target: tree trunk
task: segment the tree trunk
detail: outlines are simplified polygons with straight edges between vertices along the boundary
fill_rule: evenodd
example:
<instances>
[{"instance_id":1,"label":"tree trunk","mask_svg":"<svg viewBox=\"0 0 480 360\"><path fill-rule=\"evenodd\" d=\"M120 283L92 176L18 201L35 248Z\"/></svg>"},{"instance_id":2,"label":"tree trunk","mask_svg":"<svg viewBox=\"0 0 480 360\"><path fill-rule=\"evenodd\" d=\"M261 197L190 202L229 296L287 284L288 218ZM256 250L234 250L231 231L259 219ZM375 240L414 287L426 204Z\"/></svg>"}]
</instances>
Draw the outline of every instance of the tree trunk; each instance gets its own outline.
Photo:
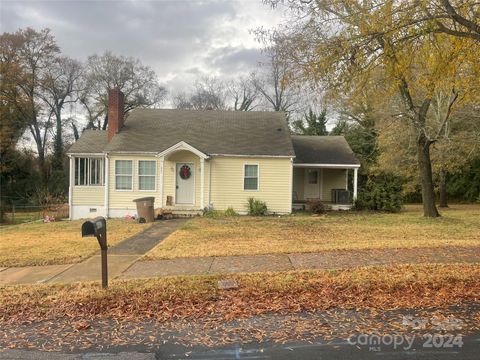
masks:
<instances>
[{"instance_id":1,"label":"tree trunk","mask_svg":"<svg viewBox=\"0 0 480 360\"><path fill-rule=\"evenodd\" d=\"M439 196L440 200L439 203L439 207L445 208L448 207L447 198L446 179L446 171L443 169L440 170L439 179L439 186L440 192Z\"/></svg>"},{"instance_id":2,"label":"tree trunk","mask_svg":"<svg viewBox=\"0 0 480 360\"><path fill-rule=\"evenodd\" d=\"M72 121L72 128L75 142L76 141L78 141L79 137L80 137L78 129L76 125Z\"/></svg>"},{"instance_id":3,"label":"tree trunk","mask_svg":"<svg viewBox=\"0 0 480 360\"><path fill-rule=\"evenodd\" d=\"M422 132L419 136L417 142L417 160L421 179L422 189L422 195L424 215L426 217L439 217L439 214L435 204L435 197L433 180L430 153L430 147L431 143Z\"/></svg>"},{"instance_id":4,"label":"tree trunk","mask_svg":"<svg viewBox=\"0 0 480 360\"><path fill-rule=\"evenodd\" d=\"M61 115L59 111L62 111L58 108L56 114L56 129L54 147L54 160L52 165L54 170L62 170L63 168L63 147L62 126L62 122Z\"/></svg>"}]
</instances>

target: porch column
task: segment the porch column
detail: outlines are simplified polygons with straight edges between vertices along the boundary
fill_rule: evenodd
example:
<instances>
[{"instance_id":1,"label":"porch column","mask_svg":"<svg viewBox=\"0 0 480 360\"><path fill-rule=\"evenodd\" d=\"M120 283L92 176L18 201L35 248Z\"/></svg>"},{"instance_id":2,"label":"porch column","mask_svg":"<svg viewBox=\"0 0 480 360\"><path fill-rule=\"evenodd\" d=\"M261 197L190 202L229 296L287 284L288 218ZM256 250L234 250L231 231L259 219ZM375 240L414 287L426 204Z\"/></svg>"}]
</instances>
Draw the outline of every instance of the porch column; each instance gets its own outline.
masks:
<instances>
[{"instance_id":1,"label":"porch column","mask_svg":"<svg viewBox=\"0 0 480 360\"><path fill-rule=\"evenodd\" d=\"M201 180L200 199L200 203L201 209L204 209L204 201L205 183L205 178L204 180L205 174L204 168L205 166L205 160L202 156L200 159L200 176Z\"/></svg>"},{"instance_id":2,"label":"porch column","mask_svg":"<svg viewBox=\"0 0 480 360\"><path fill-rule=\"evenodd\" d=\"M73 193L74 175L74 157L70 155L69 156L69 195L68 199L69 205L69 220L72 220L72 197Z\"/></svg>"},{"instance_id":3,"label":"porch column","mask_svg":"<svg viewBox=\"0 0 480 360\"><path fill-rule=\"evenodd\" d=\"M354 168L354 172L353 187L353 200L355 201L357 198L357 191L358 173L358 168Z\"/></svg>"},{"instance_id":4,"label":"porch column","mask_svg":"<svg viewBox=\"0 0 480 360\"><path fill-rule=\"evenodd\" d=\"M163 202L164 184L164 156L163 156L159 159L160 164L160 168L159 177L160 175L159 184L159 200L160 208L164 207L163 206Z\"/></svg>"},{"instance_id":5,"label":"porch column","mask_svg":"<svg viewBox=\"0 0 480 360\"><path fill-rule=\"evenodd\" d=\"M108 154L105 154L104 167L103 171L104 173L104 197L105 217L108 218L109 216L109 192L110 188L109 177L110 177L109 158Z\"/></svg>"}]
</instances>

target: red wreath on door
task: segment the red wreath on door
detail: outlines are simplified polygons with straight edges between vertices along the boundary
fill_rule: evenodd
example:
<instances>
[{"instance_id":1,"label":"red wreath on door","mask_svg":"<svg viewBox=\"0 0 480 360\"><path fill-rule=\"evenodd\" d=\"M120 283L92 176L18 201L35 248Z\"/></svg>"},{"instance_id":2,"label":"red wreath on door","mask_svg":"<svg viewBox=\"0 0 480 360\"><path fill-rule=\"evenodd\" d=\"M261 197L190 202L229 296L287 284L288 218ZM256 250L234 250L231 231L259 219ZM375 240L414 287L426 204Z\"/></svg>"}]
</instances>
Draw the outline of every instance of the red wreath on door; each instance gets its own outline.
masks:
<instances>
[{"instance_id":1,"label":"red wreath on door","mask_svg":"<svg viewBox=\"0 0 480 360\"><path fill-rule=\"evenodd\" d=\"M183 164L180 169L179 174L182 179L185 180L189 179L191 175L191 170L189 166L185 164Z\"/></svg>"}]
</instances>

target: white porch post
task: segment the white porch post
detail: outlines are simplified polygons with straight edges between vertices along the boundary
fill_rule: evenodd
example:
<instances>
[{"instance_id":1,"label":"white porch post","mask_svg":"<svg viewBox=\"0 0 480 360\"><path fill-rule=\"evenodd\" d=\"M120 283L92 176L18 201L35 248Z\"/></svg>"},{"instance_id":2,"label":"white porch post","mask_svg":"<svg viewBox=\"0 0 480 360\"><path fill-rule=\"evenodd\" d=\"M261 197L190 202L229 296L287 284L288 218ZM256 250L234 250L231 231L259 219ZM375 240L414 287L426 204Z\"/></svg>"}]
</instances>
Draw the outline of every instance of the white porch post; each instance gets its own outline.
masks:
<instances>
[{"instance_id":1,"label":"white porch post","mask_svg":"<svg viewBox=\"0 0 480 360\"><path fill-rule=\"evenodd\" d=\"M204 209L204 201L205 183L205 173L204 169L205 165L205 160L202 156L200 159L200 178L201 176L200 203L201 209Z\"/></svg>"},{"instance_id":2,"label":"white porch post","mask_svg":"<svg viewBox=\"0 0 480 360\"><path fill-rule=\"evenodd\" d=\"M164 184L164 161L165 159L163 155L161 158L160 156L160 170L159 177L160 175L159 188L159 198L160 208L164 207L163 206L163 202Z\"/></svg>"},{"instance_id":3,"label":"white porch post","mask_svg":"<svg viewBox=\"0 0 480 360\"><path fill-rule=\"evenodd\" d=\"M109 159L108 154L105 154L104 167L104 197L105 217L108 218L109 216L109 188L110 190L109 181L110 174L109 163Z\"/></svg>"},{"instance_id":4,"label":"white porch post","mask_svg":"<svg viewBox=\"0 0 480 360\"><path fill-rule=\"evenodd\" d=\"M74 175L74 156L73 158L70 154L69 157L69 195L68 199L69 203L69 220L72 220L72 197L73 193Z\"/></svg>"},{"instance_id":5,"label":"white porch post","mask_svg":"<svg viewBox=\"0 0 480 360\"><path fill-rule=\"evenodd\" d=\"M358 168L354 168L354 172L353 187L353 200L355 201L357 198L357 191L358 173Z\"/></svg>"}]
</instances>

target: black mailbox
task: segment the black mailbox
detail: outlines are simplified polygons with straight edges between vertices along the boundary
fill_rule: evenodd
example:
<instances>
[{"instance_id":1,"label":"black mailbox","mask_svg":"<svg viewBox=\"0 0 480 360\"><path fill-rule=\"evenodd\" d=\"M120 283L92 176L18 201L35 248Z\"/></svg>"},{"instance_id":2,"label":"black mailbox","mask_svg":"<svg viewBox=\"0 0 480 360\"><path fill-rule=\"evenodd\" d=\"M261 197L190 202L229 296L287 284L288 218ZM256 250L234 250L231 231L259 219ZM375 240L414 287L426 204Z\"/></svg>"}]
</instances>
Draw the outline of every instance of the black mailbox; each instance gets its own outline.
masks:
<instances>
[{"instance_id":1,"label":"black mailbox","mask_svg":"<svg viewBox=\"0 0 480 360\"><path fill-rule=\"evenodd\" d=\"M97 237L97 239L102 250L107 250L106 233L106 221L104 217L97 217L93 219L85 221L82 225L82 237L86 237L93 236Z\"/></svg>"},{"instance_id":2,"label":"black mailbox","mask_svg":"<svg viewBox=\"0 0 480 360\"><path fill-rule=\"evenodd\" d=\"M100 246L101 250L101 256L102 278L102 287L105 288L108 286L108 278L107 255L107 236L106 219L103 217L97 217L93 219L85 221L82 225L81 231L82 233L82 237L96 237Z\"/></svg>"}]
</instances>

